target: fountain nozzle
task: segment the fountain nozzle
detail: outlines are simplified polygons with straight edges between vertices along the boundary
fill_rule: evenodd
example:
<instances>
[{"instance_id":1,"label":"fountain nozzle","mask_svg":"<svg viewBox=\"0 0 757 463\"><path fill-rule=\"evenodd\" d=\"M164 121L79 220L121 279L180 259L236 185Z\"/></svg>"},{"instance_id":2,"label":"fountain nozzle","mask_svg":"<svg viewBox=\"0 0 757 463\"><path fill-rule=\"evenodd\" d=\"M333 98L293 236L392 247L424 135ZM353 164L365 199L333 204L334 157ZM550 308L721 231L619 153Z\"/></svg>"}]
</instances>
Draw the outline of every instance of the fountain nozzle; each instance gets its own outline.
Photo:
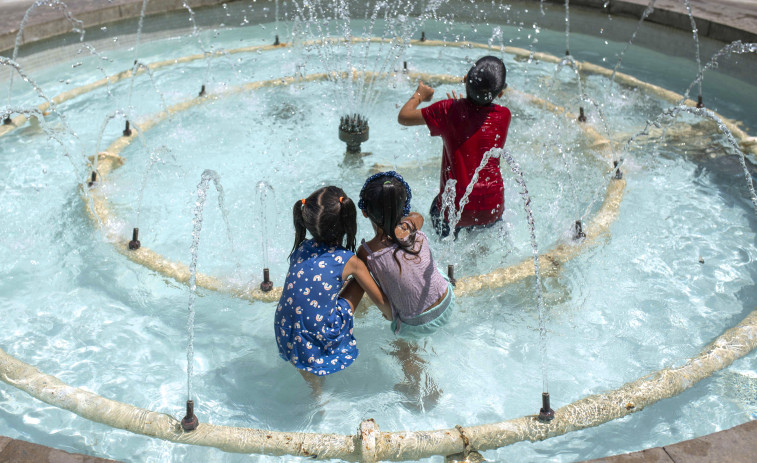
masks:
<instances>
[{"instance_id":1,"label":"fountain nozzle","mask_svg":"<svg viewBox=\"0 0 757 463\"><path fill-rule=\"evenodd\" d=\"M123 136L126 137L128 137L132 135L132 131L130 128L130 124L128 120L127 120L125 124L125 128L123 132Z\"/></svg>"},{"instance_id":2,"label":"fountain nozzle","mask_svg":"<svg viewBox=\"0 0 757 463\"><path fill-rule=\"evenodd\" d=\"M280 42L278 34L275 35L275 40L273 45L276 46L280 45Z\"/></svg>"},{"instance_id":3,"label":"fountain nozzle","mask_svg":"<svg viewBox=\"0 0 757 463\"><path fill-rule=\"evenodd\" d=\"M586 235L582 227L582 222L581 220L577 220L575 221L574 230L574 234L573 238L574 240L578 240L586 237Z\"/></svg>"},{"instance_id":4,"label":"fountain nozzle","mask_svg":"<svg viewBox=\"0 0 757 463\"><path fill-rule=\"evenodd\" d=\"M97 180L97 173L96 171L92 171L90 180L88 183L88 187L92 188Z\"/></svg>"},{"instance_id":5,"label":"fountain nozzle","mask_svg":"<svg viewBox=\"0 0 757 463\"><path fill-rule=\"evenodd\" d=\"M339 134L339 139L347 144L347 154L356 155L361 153L361 143L369 140L369 127L366 118L360 114L353 114L340 117Z\"/></svg>"},{"instance_id":6,"label":"fountain nozzle","mask_svg":"<svg viewBox=\"0 0 757 463\"><path fill-rule=\"evenodd\" d=\"M704 108L705 106L703 102L703 98L701 94L697 96L699 97L698 98L696 108Z\"/></svg>"},{"instance_id":7,"label":"fountain nozzle","mask_svg":"<svg viewBox=\"0 0 757 463\"><path fill-rule=\"evenodd\" d=\"M587 119L584 112L584 108L583 107L579 107L579 111L578 122L582 122L582 123L587 121Z\"/></svg>"},{"instance_id":8,"label":"fountain nozzle","mask_svg":"<svg viewBox=\"0 0 757 463\"><path fill-rule=\"evenodd\" d=\"M426 40L425 31L423 31L421 32L421 36L420 40L421 42L425 42Z\"/></svg>"},{"instance_id":9,"label":"fountain nozzle","mask_svg":"<svg viewBox=\"0 0 757 463\"><path fill-rule=\"evenodd\" d=\"M619 161L613 161L614 168L616 169L615 172L614 179L619 180L623 178L623 175L619 167Z\"/></svg>"},{"instance_id":10,"label":"fountain nozzle","mask_svg":"<svg viewBox=\"0 0 757 463\"><path fill-rule=\"evenodd\" d=\"M408 71L407 61L404 61L403 64L403 72L407 73Z\"/></svg>"},{"instance_id":11,"label":"fountain nozzle","mask_svg":"<svg viewBox=\"0 0 757 463\"><path fill-rule=\"evenodd\" d=\"M187 432L191 431L197 428L199 422L193 411L194 405L193 400L188 400L186 406L187 410L186 415L181 421L181 425L184 431Z\"/></svg>"},{"instance_id":12,"label":"fountain nozzle","mask_svg":"<svg viewBox=\"0 0 757 463\"><path fill-rule=\"evenodd\" d=\"M140 248L141 244L138 238L139 230L139 228L133 228L133 232L132 239L128 244L128 248L131 250L136 250Z\"/></svg>"},{"instance_id":13,"label":"fountain nozzle","mask_svg":"<svg viewBox=\"0 0 757 463\"><path fill-rule=\"evenodd\" d=\"M539 421L544 422L548 422L554 419L555 415L554 411L550 407L550 400L548 392L542 392L542 407L540 410L538 417Z\"/></svg>"},{"instance_id":14,"label":"fountain nozzle","mask_svg":"<svg viewBox=\"0 0 757 463\"><path fill-rule=\"evenodd\" d=\"M198 95L200 97L202 97L206 95L206 88L205 84L202 84L201 89Z\"/></svg>"},{"instance_id":15,"label":"fountain nozzle","mask_svg":"<svg viewBox=\"0 0 757 463\"><path fill-rule=\"evenodd\" d=\"M273 283L274 282L270 281L269 270L268 268L264 268L264 278L262 283L261 281L260 287L261 291L266 292L270 292L273 288Z\"/></svg>"},{"instance_id":16,"label":"fountain nozzle","mask_svg":"<svg viewBox=\"0 0 757 463\"><path fill-rule=\"evenodd\" d=\"M11 115L6 115L6 116L3 120L3 124L6 125L10 125L12 124L12 120L10 116Z\"/></svg>"},{"instance_id":17,"label":"fountain nozzle","mask_svg":"<svg viewBox=\"0 0 757 463\"><path fill-rule=\"evenodd\" d=\"M454 277L454 265L449 263L447 271L450 283L454 286L456 286L456 280Z\"/></svg>"}]
</instances>

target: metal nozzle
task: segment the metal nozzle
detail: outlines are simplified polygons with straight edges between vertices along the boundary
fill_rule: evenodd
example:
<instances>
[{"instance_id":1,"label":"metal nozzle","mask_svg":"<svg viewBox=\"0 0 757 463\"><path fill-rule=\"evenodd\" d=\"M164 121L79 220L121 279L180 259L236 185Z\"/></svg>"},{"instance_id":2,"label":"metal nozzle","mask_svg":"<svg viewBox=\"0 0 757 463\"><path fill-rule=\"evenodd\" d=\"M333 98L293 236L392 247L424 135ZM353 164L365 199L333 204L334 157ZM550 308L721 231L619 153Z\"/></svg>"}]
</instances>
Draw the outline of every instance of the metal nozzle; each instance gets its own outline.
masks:
<instances>
[{"instance_id":1,"label":"metal nozzle","mask_svg":"<svg viewBox=\"0 0 757 463\"><path fill-rule=\"evenodd\" d=\"M539 421L548 422L554 419L555 415L554 411L550 407L550 400L548 392L542 392L542 407L540 410L538 417Z\"/></svg>"},{"instance_id":2,"label":"metal nozzle","mask_svg":"<svg viewBox=\"0 0 757 463\"><path fill-rule=\"evenodd\" d=\"M197 428L199 422L193 411L194 404L192 400L188 400L186 407L187 410L186 415L181 421L181 425L184 431L187 432L191 431Z\"/></svg>"},{"instance_id":3,"label":"metal nozzle","mask_svg":"<svg viewBox=\"0 0 757 463\"><path fill-rule=\"evenodd\" d=\"M264 292L268 292L272 290L273 288L273 283L274 282L270 281L269 270L268 268L264 268L264 278L260 285L260 289Z\"/></svg>"},{"instance_id":4,"label":"metal nozzle","mask_svg":"<svg viewBox=\"0 0 757 463\"><path fill-rule=\"evenodd\" d=\"M139 229L137 228L133 228L133 234L132 239L128 244L128 248L131 250L136 250L140 248L141 244L138 238Z\"/></svg>"}]
</instances>

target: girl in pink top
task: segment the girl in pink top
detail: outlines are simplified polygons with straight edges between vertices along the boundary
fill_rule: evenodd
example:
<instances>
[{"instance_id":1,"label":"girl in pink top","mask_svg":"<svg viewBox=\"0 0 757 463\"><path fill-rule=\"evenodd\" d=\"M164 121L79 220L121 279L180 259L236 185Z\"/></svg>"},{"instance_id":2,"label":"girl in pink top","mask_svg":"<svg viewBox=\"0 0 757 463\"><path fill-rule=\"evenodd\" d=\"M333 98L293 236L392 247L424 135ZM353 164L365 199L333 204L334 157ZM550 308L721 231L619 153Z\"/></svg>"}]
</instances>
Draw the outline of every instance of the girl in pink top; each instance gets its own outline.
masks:
<instances>
[{"instance_id":1,"label":"girl in pink top","mask_svg":"<svg viewBox=\"0 0 757 463\"><path fill-rule=\"evenodd\" d=\"M431 334L447 323L454 309L454 298L453 287L446 278L437 268L431 252L427 236L420 230L424 221L420 214L410 212L411 189L400 175L393 171L374 174L365 183L361 191L358 206L366 217L371 220L375 233L374 237L360 246L357 255L366 265L389 302L390 310L382 309L385 318L391 320L394 333L404 338L419 338ZM411 405L423 404L426 409L434 405L442 392L429 375L422 381L424 360L418 355L420 349L416 343L398 339L394 343L394 354L402 364L405 380L395 387L411 399Z\"/></svg>"}]
</instances>

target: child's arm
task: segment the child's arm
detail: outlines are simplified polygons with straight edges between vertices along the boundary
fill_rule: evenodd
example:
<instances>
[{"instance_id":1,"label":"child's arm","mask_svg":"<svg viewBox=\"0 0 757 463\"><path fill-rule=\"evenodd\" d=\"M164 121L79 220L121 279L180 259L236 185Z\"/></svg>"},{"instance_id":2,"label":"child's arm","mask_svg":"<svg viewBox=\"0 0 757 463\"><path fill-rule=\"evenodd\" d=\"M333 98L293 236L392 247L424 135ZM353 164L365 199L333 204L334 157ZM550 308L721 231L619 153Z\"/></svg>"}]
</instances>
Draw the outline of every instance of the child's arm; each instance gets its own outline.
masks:
<instances>
[{"instance_id":1,"label":"child's arm","mask_svg":"<svg viewBox=\"0 0 757 463\"><path fill-rule=\"evenodd\" d=\"M384 294L375 282L369 272L365 264L358 257L354 256L347 261L343 271L343 278L347 278L351 274L360 286L374 303L379 308L386 319L392 320L392 310ZM359 301L358 299L353 307L355 307Z\"/></svg>"},{"instance_id":2,"label":"child's arm","mask_svg":"<svg viewBox=\"0 0 757 463\"><path fill-rule=\"evenodd\" d=\"M421 110L417 109L421 103L431 101L434 93L434 89L420 81L418 86L415 92L399 111L398 118L398 122L402 125L407 126L424 125L425 123Z\"/></svg>"}]
</instances>

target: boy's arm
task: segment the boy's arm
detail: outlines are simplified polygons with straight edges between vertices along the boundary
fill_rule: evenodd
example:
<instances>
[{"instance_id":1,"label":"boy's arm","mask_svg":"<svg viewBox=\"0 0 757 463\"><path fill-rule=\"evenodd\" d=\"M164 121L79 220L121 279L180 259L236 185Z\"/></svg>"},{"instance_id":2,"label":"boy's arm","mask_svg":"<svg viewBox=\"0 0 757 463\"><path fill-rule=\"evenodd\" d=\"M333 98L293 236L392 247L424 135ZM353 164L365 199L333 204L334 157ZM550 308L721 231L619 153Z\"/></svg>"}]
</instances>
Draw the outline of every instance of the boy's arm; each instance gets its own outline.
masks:
<instances>
[{"instance_id":1,"label":"boy's arm","mask_svg":"<svg viewBox=\"0 0 757 463\"><path fill-rule=\"evenodd\" d=\"M418 108L421 103L431 101L434 93L434 89L420 81L418 87L415 92L399 111L398 118L398 122L402 125L407 126L424 125L425 123L422 113Z\"/></svg>"}]
</instances>

